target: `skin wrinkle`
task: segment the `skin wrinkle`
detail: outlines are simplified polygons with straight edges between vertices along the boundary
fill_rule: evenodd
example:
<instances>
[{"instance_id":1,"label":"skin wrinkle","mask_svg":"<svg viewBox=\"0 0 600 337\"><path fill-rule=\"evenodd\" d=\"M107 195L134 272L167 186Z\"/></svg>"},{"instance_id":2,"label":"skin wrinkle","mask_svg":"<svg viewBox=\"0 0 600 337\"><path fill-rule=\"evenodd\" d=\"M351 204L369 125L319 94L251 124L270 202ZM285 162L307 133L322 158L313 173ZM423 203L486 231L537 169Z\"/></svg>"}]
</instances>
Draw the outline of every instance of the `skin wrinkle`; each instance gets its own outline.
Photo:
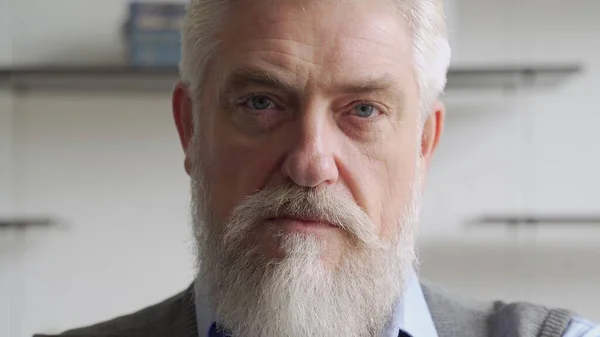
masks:
<instances>
[{"instance_id":1,"label":"skin wrinkle","mask_svg":"<svg viewBox=\"0 0 600 337\"><path fill-rule=\"evenodd\" d=\"M370 94L372 98L382 97L384 101L390 101L393 96L391 91L380 97L377 93L377 88L383 88L388 85L379 81L375 81L378 83L369 83L370 79L365 79L365 83L352 83L346 86L348 88L341 90L344 92L359 92L364 90L374 92ZM225 95L228 95L236 91L241 91L243 88L243 80L241 79L238 81L234 79L230 79L232 83L223 87L222 91L225 91ZM265 74L264 79L258 79L258 82L263 81L271 81L272 76L267 74L269 73L258 70L243 70L237 75L232 75L232 77L241 76L245 76L249 73L257 72L261 73L261 78ZM292 84L287 84L281 81L279 84L270 85L277 91L277 87L283 87L285 91L299 90L292 88ZM393 109L385 103L380 102L387 111L381 111L384 113L392 111ZM402 109L393 112L397 114L402 114ZM398 103L400 104L405 100L401 98ZM264 87L268 87L269 85L265 83ZM291 94L286 93L285 95L291 96ZM400 97L405 95L396 95ZM295 101L297 99L293 98L291 99Z\"/></svg>"},{"instance_id":2,"label":"skin wrinkle","mask_svg":"<svg viewBox=\"0 0 600 337\"><path fill-rule=\"evenodd\" d=\"M221 88L221 99L227 101L227 96L233 95L237 92L241 92L245 89L253 87L263 87L280 92L283 91L285 96L299 95L302 90L295 88L292 83L270 72L258 67L243 67L232 73L225 81L225 83ZM394 81L392 77L388 74L384 74L383 76L373 75L362 80L349 83L345 85L331 85L331 87L343 87L339 91L345 94L364 94L373 98L383 98L383 101L393 101L395 95L399 98L397 103L402 104L405 100L404 95L390 89L393 85ZM388 111L381 111L389 113L393 109L388 105L379 101ZM329 95L335 95L334 91L325 92Z\"/></svg>"},{"instance_id":3,"label":"skin wrinkle","mask_svg":"<svg viewBox=\"0 0 600 337\"><path fill-rule=\"evenodd\" d=\"M312 64L314 63L310 60L299 57L295 54L283 52L284 51L276 51L262 50L258 49L253 51L259 53L263 52L268 55L271 56L278 54L280 54L284 56L289 56L297 59L298 60L308 64Z\"/></svg>"},{"instance_id":4,"label":"skin wrinkle","mask_svg":"<svg viewBox=\"0 0 600 337\"><path fill-rule=\"evenodd\" d=\"M298 44L298 45L310 48L320 48L324 46L326 44L310 44L300 41L291 40L283 38L269 37L271 38L264 38L263 40L266 42L280 42Z\"/></svg>"},{"instance_id":5,"label":"skin wrinkle","mask_svg":"<svg viewBox=\"0 0 600 337\"><path fill-rule=\"evenodd\" d=\"M256 49L251 51L263 52L272 56L272 54L281 54L284 56L290 56L298 59L310 65L314 65L318 67L324 67L328 65L336 64L336 61L331 61L328 63L322 64L316 64L311 61L306 59L298 58L297 55L285 52L286 51L276 51L268 50ZM383 58L391 64L395 64L395 59L391 58ZM366 53L363 51L360 52L363 54L382 57L376 53ZM301 78L304 80L308 80L308 76ZM296 68L297 72L291 72L298 75L299 71ZM363 69L360 65L358 69ZM350 49L349 51L355 51ZM367 66L363 66L366 68Z\"/></svg>"},{"instance_id":6,"label":"skin wrinkle","mask_svg":"<svg viewBox=\"0 0 600 337\"><path fill-rule=\"evenodd\" d=\"M450 50L447 38L447 29L443 9L442 0L392 0L384 4L388 13L392 13L405 21L413 43L412 50L415 57L414 63L418 77L421 99L422 114L426 115L432 109L433 99L437 99L443 91L450 57ZM224 0L192 0L188 13L188 18L184 32L183 46L184 50L181 71L184 80L194 88L199 88L199 84L194 80L196 73L195 61L186 56L197 52L204 56L213 54L205 51L214 49L215 41L220 40L218 34L211 36L208 32L217 30L213 27L219 22L229 22L230 16L227 7L235 2ZM356 2L339 0L335 1L320 2L320 4L333 4L336 10L344 5L363 5ZM271 4L281 8L279 1L272 1ZM296 16L287 15L286 20L295 20ZM286 12L280 9L275 17L280 16ZM205 59L199 64L207 64ZM314 7L316 3L309 1ZM204 46L196 50L196 46ZM258 24L264 24L263 19Z\"/></svg>"}]
</instances>

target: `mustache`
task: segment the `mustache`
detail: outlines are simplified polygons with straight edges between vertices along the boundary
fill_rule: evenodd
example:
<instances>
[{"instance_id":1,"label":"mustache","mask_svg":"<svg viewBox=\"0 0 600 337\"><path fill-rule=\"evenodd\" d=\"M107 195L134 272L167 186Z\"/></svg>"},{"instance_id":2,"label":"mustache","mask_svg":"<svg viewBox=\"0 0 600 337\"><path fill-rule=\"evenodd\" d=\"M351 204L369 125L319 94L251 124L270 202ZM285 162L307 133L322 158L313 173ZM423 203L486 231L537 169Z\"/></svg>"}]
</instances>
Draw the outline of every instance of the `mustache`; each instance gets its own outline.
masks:
<instances>
[{"instance_id":1,"label":"mustache","mask_svg":"<svg viewBox=\"0 0 600 337\"><path fill-rule=\"evenodd\" d=\"M291 184L282 184L284 185L270 186L244 198L233 211L226 224L224 241L234 241L242 239L248 231L270 219L284 217L306 219L330 224L343 230L358 242L370 246L377 244L379 240L373 223L365 211L353 200L345 194L331 188L309 188Z\"/></svg>"}]
</instances>

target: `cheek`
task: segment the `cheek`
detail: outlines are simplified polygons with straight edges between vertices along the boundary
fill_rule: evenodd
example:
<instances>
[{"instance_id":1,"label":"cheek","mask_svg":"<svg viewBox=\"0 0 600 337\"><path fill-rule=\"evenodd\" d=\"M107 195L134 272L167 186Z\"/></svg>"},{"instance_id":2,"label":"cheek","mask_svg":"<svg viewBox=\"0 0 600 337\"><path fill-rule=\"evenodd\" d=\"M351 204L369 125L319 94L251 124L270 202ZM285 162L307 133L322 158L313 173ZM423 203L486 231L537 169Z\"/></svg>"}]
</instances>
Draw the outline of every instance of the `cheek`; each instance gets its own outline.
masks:
<instances>
[{"instance_id":1,"label":"cheek","mask_svg":"<svg viewBox=\"0 0 600 337\"><path fill-rule=\"evenodd\" d=\"M234 132L230 132L221 126L218 138L213 138L211 147L208 152L212 154L207 158L208 174L212 187L211 206L215 211L215 216L222 220L227 219L237 204L245 197L264 187L277 166L278 151L273 145L263 144L259 142L250 142L240 139Z\"/></svg>"},{"instance_id":2,"label":"cheek","mask_svg":"<svg viewBox=\"0 0 600 337\"><path fill-rule=\"evenodd\" d=\"M269 149L263 149L262 144L250 142L242 138L233 128L230 120L226 118L227 114L221 110L217 101L211 98L218 97L212 86L208 86L204 93L203 100L206 104L200 123L201 140L201 158L204 168L204 173L211 188L210 207L215 217L221 221L225 221L230 215L232 210L239 202L243 198L260 188L269 172L269 167L273 162L272 156L269 156Z\"/></svg>"},{"instance_id":3,"label":"cheek","mask_svg":"<svg viewBox=\"0 0 600 337\"><path fill-rule=\"evenodd\" d=\"M390 237L395 234L399 230L398 226L411 225L404 223L405 217L409 216L415 201L416 194L415 190L420 188L418 182L419 156L417 151L418 141L410 141L387 163L388 171L387 184L386 186L389 197L385 199L384 211L385 225L384 232L386 236Z\"/></svg>"},{"instance_id":4,"label":"cheek","mask_svg":"<svg viewBox=\"0 0 600 337\"><path fill-rule=\"evenodd\" d=\"M384 211L385 224L384 232L388 235L393 235L399 230L398 226L407 225L402 221L409 215L415 200L415 189L420 188L417 183L416 179L417 175L416 164L417 166L415 155L411 153L411 156L402 161L399 165L391 165L394 171L390 173L389 186L387 193L390 197L385 200Z\"/></svg>"},{"instance_id":5,"label":"cheek","mask_svg":"<svg viewBox=\"0 0 600 337\"><path fill-rule=\"evenodd\" d=\"M414 193L415 181L417 175L418 157L418 139L417 130L413 131L406 130L398 134L405 136L396 136L392 139L387 139L376 146L370 146L359 150L357 154L349 157L357 158L347 166L351 169L349 179L356 182L359 202L366 208L382 239L390 238L398 231L399 221L408 207L412 206Z\"/></svg>"}]
</instances>

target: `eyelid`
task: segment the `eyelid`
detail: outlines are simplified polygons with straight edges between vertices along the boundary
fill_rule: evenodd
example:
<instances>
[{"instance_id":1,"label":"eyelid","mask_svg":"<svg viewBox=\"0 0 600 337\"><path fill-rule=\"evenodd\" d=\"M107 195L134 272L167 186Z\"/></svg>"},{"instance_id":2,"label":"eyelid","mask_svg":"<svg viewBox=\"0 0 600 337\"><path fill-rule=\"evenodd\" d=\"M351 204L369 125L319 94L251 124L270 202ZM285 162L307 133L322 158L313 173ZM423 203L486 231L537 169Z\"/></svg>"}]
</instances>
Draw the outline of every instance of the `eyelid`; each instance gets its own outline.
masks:
<instances>
[{"instance_id":1,"label":"eyelid","mask_svg":"<svg viewBox=\"0 0 600 337\"><path fill-rule=\"evenodd\" d=\"M280 103L279 99L273 95L268 93L256 92L252 92L241 97L234 101L234 106L248 110L257 111L263 112L268 110L256 110L245 106L250 102L252 98L259 96L263 96L269 99L274 106L275 107L267 109L270 110L285 111L286 109L284 105Z\"/></svg>"},{"instance_id":2,"label":"eyelid","mask_svg":"<svg viewBox=\"0 0 600 337\"><path fill-rule=\"evenodd\" d=\"M236 104L242 104L257 96L264 96L271 100L275 105L280 106L279 101L277 98L272 95L268 93L257 92L253 92L253 93L246 94L235 100Z\"/></svg>"},{"instance_id":3,"label":"eyelid","mask_svg":"<svg viewBox=\"0 0 600 337\"><path fill-rule=\"evenodd\" d=\"M348 105L351 111L361 104L374 106L372 107L380 112L378 116L384 115L388 115L390 110L389 110L387 106L381 103L376 102L367 100L357 100L352 102Z\"/></svg>"}]
</instances>

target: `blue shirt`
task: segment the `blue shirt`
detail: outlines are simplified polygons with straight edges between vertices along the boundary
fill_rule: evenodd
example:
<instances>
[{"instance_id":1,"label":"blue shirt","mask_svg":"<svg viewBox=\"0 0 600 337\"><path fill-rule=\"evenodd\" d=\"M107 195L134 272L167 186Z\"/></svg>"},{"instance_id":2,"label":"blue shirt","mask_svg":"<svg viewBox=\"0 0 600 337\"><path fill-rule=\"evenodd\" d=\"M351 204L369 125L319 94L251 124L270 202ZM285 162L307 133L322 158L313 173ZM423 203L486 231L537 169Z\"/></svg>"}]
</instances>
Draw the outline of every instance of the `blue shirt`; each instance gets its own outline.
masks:
<instances>
[{"instance_id":1,"label":"blue shirt","mask_svg":"<svg viewBox=\"0 0 600 337\"><path fill-rule=\"evenodd\" d=\"M401 332L412 337L438 337L438 335L421 287L417 277L414 276L409 279L407 290L401 302L400 301L394 310L391 322L386 327L382 337L398 337ZM207 300L207 296L202 296L203 292L199 288L196 281L196 312L199 337L206 337L214 322L214 314ZM564 337L600 337L600 326L578 317L574 317L570 322L563 336Z\"/></svg>"}]
</instances>

